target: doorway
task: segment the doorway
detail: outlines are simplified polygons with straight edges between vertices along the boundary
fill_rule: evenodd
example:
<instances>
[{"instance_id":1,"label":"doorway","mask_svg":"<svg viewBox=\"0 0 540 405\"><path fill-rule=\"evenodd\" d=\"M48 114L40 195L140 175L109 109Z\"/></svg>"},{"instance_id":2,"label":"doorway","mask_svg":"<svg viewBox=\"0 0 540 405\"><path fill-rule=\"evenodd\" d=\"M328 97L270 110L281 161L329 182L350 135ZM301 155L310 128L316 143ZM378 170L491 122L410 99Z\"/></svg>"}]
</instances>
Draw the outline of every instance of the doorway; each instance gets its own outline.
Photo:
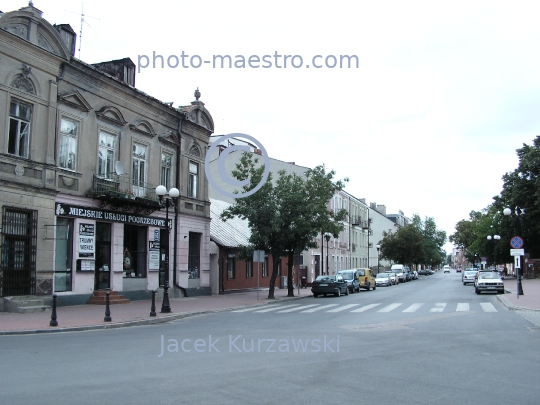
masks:
<instances>
[{"instance_id":1,"label":"doorway","mask_svg":"<svg viewBox=\"0 0 540 405\"><path fill-rule=\"evenodd\" d=\"M111 259L111 224L98 222L96 224L96 260L94 284L94 289L97 290L110 289Z\"/></svg>"}]
</instances>

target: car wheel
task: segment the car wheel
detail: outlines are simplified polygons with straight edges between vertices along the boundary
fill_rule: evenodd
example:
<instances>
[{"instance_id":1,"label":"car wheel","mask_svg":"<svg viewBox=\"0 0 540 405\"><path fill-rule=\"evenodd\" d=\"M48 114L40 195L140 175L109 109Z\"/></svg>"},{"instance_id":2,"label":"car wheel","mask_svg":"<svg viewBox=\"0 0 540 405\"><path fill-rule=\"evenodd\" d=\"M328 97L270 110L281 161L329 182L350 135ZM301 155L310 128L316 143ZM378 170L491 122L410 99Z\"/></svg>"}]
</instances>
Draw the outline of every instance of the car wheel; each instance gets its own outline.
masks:
<instances>
[{"instance_id":1,"label":"car wheel","mask_svg":"<svg viewBox=\"0 0 540 405\"><path fill-rule=\"evenodd\" d=\"M480 295L480 291L477 289L475 289L475 293L478 295Z\"/></svg>"},{"instance_id":2,"label":"car wheel","mask_svg":"<svg viewBox=\"0 0 540 405\"><path fill-rule=\"evenodd\" d=\"M366 290L369 291L370 291L370 285L368 282Z\"/></svg>"},{"instance_id":3,"label":"car wheel","mask_svg":"<svg viewBox=\"0 0 540 405\"><path fill-rule=\"evenodd\" d=\"M347 286L346 290L345 295L349 295L349 289Z\"/></svg>"},{"instance_id":4,"label":"car wheel","mask_svg":"<svg viewBox=\"0 0 540 405\"><path fill-rule=\"evenodd\" d=\"M354 286L353 286L350 291L351 294L354 294L355 291Z\"/></svg>"},{"instance_id":5,"label":"car wheel","mask_svg":"<svg viewBox=\"0 0 540 405\"><path fill-rule=\"evenodd\" d=\"M463 285L466 285L465 281L464 283L463 281Z\"/></svg>"},{"instance_id":6,"label":"car wheel","mask_svg":"<svg viewBox=\"0 0 540 405\"><path fill-rule=\"evenodd\" d=\"M328 295L325 293L323 293L323 296L326 297Z\"/></svg>"},{"instance_id":7,"label":"car wheel","mask_svg":"<svg viewBox=\"0 0 540 405\"><path fill-rule=\"evenodd\" d=\"M373 289L374 292L376 289L376 285L374 285L372 289Z\"/></svg>"},{"instance_id":8,"label":"car wheel","mask_svg":"<svg viewBox=\"0 0 540 405\"><path fill-rule=\"evenodd\" d=\"M338 291L334 294L336 297L340 297L341 295L341 291L338 287Z\"/></svg>"},{"instance_id":9,"label":"car wheel","mask_svg":"<svg viewBox=\"0 0 540 405\"><path fill-rule=\"evenodd\" d=\"M319 294L317 293L313 293L313 297L316 298L317 298Z\"/></svg>"}]
</instances>

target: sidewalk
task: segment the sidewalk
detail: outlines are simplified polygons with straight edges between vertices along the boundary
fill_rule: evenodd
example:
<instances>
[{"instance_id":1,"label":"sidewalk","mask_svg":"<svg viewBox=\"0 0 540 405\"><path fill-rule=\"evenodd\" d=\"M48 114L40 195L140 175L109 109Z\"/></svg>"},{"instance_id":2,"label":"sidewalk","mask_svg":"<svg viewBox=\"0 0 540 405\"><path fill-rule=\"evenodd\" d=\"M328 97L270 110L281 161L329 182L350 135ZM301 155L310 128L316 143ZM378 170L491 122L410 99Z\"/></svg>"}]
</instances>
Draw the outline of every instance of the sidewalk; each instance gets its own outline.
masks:
<instances>
[{"instance_id":1,"label":"sidewalk","mask_svg":"<svg viewBox=\"0 0 540 405\"><path fill-rule=\"evenodd\" d=\"M257 300L257 291L217 295L170 299L171 314L160 314L162 300L156 300L156 317L150 317L151 305L151 300L133 301L128 304L109 305L112 322L104 322L106 305L87 305L57 307L57 327L51 327L50 324L52 311L25 314L0 312L0 335L58 332L113 328L160 323L197 315L247 307L257 305L265 305L281 301L298 299L312 295L310 288L301 289L298 295L298 289L294 290L295 297L287 297L287 289L274 289L275 300L267 300L268 289L259 290L259 300Z\"/></svg>"},{"instance_id":2,"label":"sidewalk","mask_svg":"<svg viewBox=\"0 0 540 405\"><path fill-rule=\"evenodd\" d=\"M540 279L522 279L522 287L524 295L517 296L517 279L510 277L504 280L506 294L497 296L500 302L508 308L512 310L519 310L540 311Z\"/></svg>"}]
</instances>

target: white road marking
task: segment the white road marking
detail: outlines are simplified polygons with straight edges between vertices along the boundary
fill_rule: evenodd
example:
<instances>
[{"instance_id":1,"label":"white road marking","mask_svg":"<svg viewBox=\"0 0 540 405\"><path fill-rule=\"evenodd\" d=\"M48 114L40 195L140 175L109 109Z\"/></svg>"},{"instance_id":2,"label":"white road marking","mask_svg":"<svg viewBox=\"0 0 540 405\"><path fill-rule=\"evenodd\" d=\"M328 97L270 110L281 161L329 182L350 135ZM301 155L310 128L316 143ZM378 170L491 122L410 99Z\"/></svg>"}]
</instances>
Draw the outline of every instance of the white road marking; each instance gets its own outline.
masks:
<instances>
[{"instance_id":1,"label":"white road marking","mask_svg":"<svg viewBox=\"0 0 540 405\"><path fill-rule=\"evenodd\" d=\"M464 312L469 311L469 303L458 303L457 305L456 312Z\"/></svg>"},{"instance_id":2,"label":"white road marking","mask_svg":"<svg viewBox=\"0 0 540 405\"><path fill-rule=\"evenodd\" d=\"M424 305L423 303L414 303L406 309L401 312L416 312L420 307Z\"/></svg>"},{"instance_id":3,"label":"white road marking","mask_svg":"<svg viewBox=\"0 0 540 405\"><path fill-rule=\"evenodd\" d=\"M402 303L393 303L377 311L378 312L389 312L402 305Z\"/></svg>"},{"instance_id":4,"label":"white road marking","mask_svg":"<svg viewBox=\"0 0 540 405\"><path fill-rule=\"evenodd\" d=\"M254 312L259 313L264 313L274 311L279 309L283 309L291 307L299 306L301 304L290 304L292 305L279 306L265 309L256 311Z\"/></svg>"},{"instance_id":5,"label":"white road marking","mask_svg":"<svg viewBox=\"0 0 540 405\"><path fill-rule=\"evenodd\" d=\"M342 311L359 305L361 304L350 304L348 305L347 305L330 310L325 312L328 312L333 313Z\"/></svg>"},{"instance_id":6,"label":"white road marking","mask_svg":"<svg viewBox=\"0 0 540 405\"><path fill-rule=\"evenodd\" d=\"M374 304L370 304L354 310L353 310L349 312L356 313L364 312L377 306L381 305L380 303L376 303Z\"/></svg>"},{"instance_id":7,"label":"white road marking","mask_svg":"<svg viewBox=\"0 0 540 405\"><path fill-rule=\"evenodd\" d=\"M314 307L319 305L321 304L313 304L311 305L307 305L295 308L288 309L281 311L277 311L277 313L286 313L295 311L300 310L306 309L312 307Z\"/></svg>"},{"instance_id":8,"label":"white road marking","mask_svg":"<svg viewBox=\"0 0 540 405\"><path fill-rule=\"evenodd\" d=\"M319 307L310 309L309 310L301 311L301 313L311 313L324 309L334 306L339 305L337 304L330 304Z\"/></svg>"},{"instance_id":9,"label":"white road marking","mask_svg":"<svg viewBox=\"0 0 540 405\"><path fill-rule=\"evenodd\" d=\"M490 303L480 303L481 306L484 312L498 312L496 308Z\"/></svg>"},{"instance_id":10,"label":"white road marking","mask_svg":"<svg viewBox=\"0 0 540 405\"><path fill-rule=\"evenodd\" d=\"M437 303L434 308L431 309L430 312L443 312L444 308L446 307L446 303Z\"/></svg>"}]
</instances>

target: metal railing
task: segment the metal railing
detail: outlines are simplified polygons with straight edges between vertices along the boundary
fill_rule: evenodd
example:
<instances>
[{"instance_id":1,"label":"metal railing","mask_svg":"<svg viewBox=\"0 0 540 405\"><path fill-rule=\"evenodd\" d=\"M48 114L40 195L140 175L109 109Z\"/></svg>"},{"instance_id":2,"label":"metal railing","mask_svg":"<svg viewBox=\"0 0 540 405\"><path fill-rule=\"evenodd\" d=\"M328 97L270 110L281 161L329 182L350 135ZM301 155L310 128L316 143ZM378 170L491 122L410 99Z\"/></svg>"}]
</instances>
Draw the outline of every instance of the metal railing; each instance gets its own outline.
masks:
<instances>
[{"instance_id":1,"label":"metal railing","mask_svg":"<svg viewBox=\"0 0 540 405\"><path fill-rule=\"evenodd\" d=\"M129 176L112 173L105 175L100 175L94 174L93 177L92 192L94 197L114 197L127 200L146 200L154 202L158 201L154 185L140 181Z\"/></svg>"}]
</instances>

